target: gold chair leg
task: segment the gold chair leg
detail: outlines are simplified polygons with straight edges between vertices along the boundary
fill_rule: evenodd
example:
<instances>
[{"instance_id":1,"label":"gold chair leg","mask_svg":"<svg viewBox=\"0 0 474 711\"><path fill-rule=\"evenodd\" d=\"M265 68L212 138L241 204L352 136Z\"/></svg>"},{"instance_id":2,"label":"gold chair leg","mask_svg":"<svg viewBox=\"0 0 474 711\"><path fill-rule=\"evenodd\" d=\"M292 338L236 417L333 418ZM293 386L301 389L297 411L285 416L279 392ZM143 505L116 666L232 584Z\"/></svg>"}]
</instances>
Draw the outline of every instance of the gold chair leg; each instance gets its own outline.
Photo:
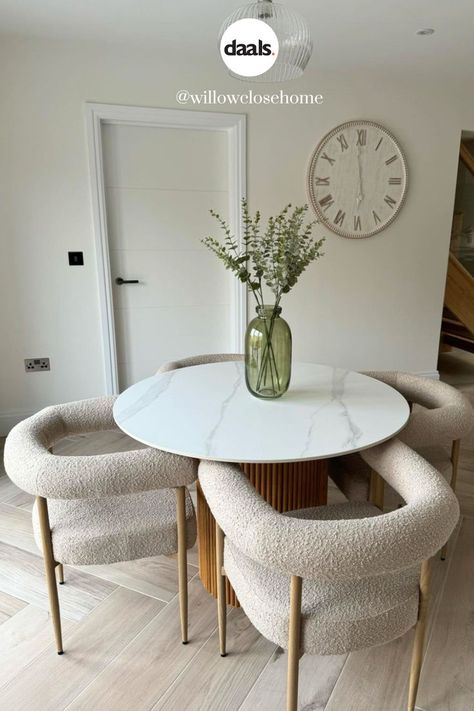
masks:
<instances>
[{"instance_id":1,"label":"gold chair leg","mask_svg":"<svg viewBox=\"0 0 474 711\"><path fill-rule=\"evenodd\" d=\"M290 599L289 637L288 650L287 694L287 711L297 711L298 695L298 684L300 649L301 608L302 588L302 578L298 576L291 576Z\"/></svg>"},{"instance_id":2,"label":"gold chair leg","mask_svg":"<svg viewBox=\"0 0 474 711\"><path fill-rule=\"evenodd\" d=\"M53 556L50 527L47 503L46 499L38 496L36 500L38 510L44 562L50 608L57 649L58 654L63 655L63 650L60 612L55 570L56 564Z\"/></svg>"},{"instance_id":3,"label":"gold chair leg","mask_svg":"<svg viewBox=\"0 0 474 711\"><path fill-rule=\"evenodd\" d=\"M458 468L460 452L460 445L461 441L459 440L454 440L452 444L451 455L452 472L450 485L454 493L456 490L457 478L458 472ZM441 550L440 556L442 561L446 560L448 545L447 541Z\"/></svg>"},{"instance_id":4,"label":"gold chair leg","mask_svg":"<svg viewBox=\"0 0 474 711\"><path fill-rule=\"evenodd\" d=\"M227 656L226 647L226 600L225 577L223 569L224 559L223 561L224 547L224 533L216 521L216 564L217 586L217 599L220 655L223 657Z\"/></svg>"},{"instance_id":5,"label":"gold chair leg","mask_svg":"<svg viewBox=\"0 0 474 711\"><path fill-rule=\"evenodd\" d=\"M431 572L431 561L427 560L422 563L420 580L419 603L418 620L415 629L415 637L412 655L411 667L409 685L408 711L414 711L415 707L423 656L424 639L427 619L429 599Z\"/></svg>"},{"instance_id":6,"label":"gold chair leg","mask_svg":"<svg viewBox=\"0 0 474 711\"><path fill-rule=\"evenodd\" d=\"M187 541L186 518L186 487L176 487L177 532L178 544L178 567L179 589L179 597L181 628L182 641L183 645L188 643L188 597L187 574Z\"/></svg>"},{"instance_id":7,"label":"gold chair leg","mask_svg":"<svg viewBox=\"0 0 474 711\"><path fill-rule=\"evenodd\" d=\"M57 578L60 585L64 584L64 571L63 564L59 563L56 564L56 568Z\"/></svg>"},{"instance_id":8,"label":"gold chair leg","mask_svg":"<svg viewBox=\"0 0 474 711\"><path fill-rule=\"evenodd\" d=\"M383 511L384 503L384 480L378 473L373 470L371 470L370 480L369 497L371 503Z\"/></svg>"}]
</instances>

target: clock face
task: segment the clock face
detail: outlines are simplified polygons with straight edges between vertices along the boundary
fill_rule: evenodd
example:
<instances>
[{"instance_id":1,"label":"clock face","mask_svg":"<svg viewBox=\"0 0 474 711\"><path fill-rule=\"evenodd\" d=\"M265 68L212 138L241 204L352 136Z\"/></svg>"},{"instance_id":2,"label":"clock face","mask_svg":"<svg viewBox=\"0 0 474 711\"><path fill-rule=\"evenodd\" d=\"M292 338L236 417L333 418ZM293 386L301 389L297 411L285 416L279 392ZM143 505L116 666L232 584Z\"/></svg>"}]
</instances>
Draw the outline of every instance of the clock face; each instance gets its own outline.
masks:
<instances>
[{"instance_id":1,"label":"clock face","mask_svg":"<svg viewBox=\"0 0 474 711\"><path fill-rule=\"evenodd\" d=\"M339 235L351 238L367 237L378 233L392 222L402 206L407 186L407 168L402 150L391 133L376 123L361 120L348 122L337 127L324 137L316 149L311 159L308 177L309 197L314 210L322 224Z\"/></svg>"}]
</instances>

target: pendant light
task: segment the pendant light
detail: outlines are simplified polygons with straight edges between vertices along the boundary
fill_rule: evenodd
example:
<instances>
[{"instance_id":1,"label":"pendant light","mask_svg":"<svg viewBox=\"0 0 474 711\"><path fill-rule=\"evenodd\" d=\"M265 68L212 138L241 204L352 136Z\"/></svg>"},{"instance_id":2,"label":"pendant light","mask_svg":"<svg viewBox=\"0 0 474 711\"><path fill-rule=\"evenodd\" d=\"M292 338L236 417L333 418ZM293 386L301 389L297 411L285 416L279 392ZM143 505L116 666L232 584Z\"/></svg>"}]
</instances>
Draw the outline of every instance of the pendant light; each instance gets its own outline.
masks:
<instances>
[{"instance_id":1,"label":"pendant light","mask_svg":"<svg viewBox=\"0 0 474 711\"><path fill-rule=\"evenodd\" d=\"M258 0L234 11L223 23L220 33L220 38L228 27L236 21L249 18L261 20L267 23L277 35L279 43L279 50L277 59L271 68L263 74L253 77L242 77L230 71L231 75L237 78L255 82L278 82L292 80L302 75L312 53L313 46L308 23L299 13L271 0Z\"/></svg>"}]
</instances>

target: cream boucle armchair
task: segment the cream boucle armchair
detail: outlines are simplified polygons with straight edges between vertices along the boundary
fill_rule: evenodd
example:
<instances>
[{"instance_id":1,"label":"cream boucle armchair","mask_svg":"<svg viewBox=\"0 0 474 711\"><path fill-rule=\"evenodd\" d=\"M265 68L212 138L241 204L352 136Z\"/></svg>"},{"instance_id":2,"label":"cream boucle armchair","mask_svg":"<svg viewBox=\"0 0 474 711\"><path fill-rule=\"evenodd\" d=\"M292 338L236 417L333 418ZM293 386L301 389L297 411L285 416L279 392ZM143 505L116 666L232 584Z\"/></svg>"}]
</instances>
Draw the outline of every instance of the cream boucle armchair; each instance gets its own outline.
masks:
<instances>
[{"instance_id":1,"label":"cream boucle armchair","mask_svg":"<svg viewBox=\"0 0 474 711\"><path fill-rule=\"evenodd\" d=\"M160 367L157 373L162 373L183 368L214 363L220 362L239 361L243 361L245 357L243 354L235 354L230 353L222 354L208 354L188 357L180 360L167 362Z\"/></svg>"},{"instance_id":2,"label":"cream boucle armchair","mask_svg":"<svg viewBox=\"0 0 474 711\"><path fill-rule=\"evenodd\" d=\"M368 372L364 374L386 383L398 391L414 406L406 427L399 433L398 438L416 451L436 469L450 480L451 488L455 491L457 477L461 438L470 432L474 424L474 411L467 397L460 391L441 381L400 372L384 371L386 372ZM329 474L332 479L349 500L365 501L370 500L382 509L384 499L383 482L358 455L348 455L331 461ZM441 551L441 558L446 558L446 544Z\"/></svg>"},{"instance_id":3,"label":"cream boucle armchair","mask_svg":"<svg viewBox=\"0 0 474 711\"><path fill-rule=\"evenodd\" d=\"M59 605L55 573L57 568L59 581L63 582L63 564L80 565L113 563L163 554L168 555L178 553L179 582L182 641L187 643L187 549L195 543L196 525L193 505L186 486L195 481L197 473L197 461L151 448L89 456L59 456L52 453L53 445L68 435L117 429L112 413L114 397L104 397L48 407L17 425L8 435L5 446L5 465L8 476L21 488L36 497L33 513L33 524L36 541L43 551L51 611L58 653L63 654Z\"/></svg>"},{"instance_id":4,"label":"cream boucle armchair","mask_svg":"<svg viewBox=\"0 0 474 711\"><path fill-rule=\"evenodd\" d=\"M296 711L299 657L304 653L328 655L339 654L388 642L417 626L410 678L409 711L414 709L421 663L430 574L429 559L449 537L459 517L457 500L447 482L421 457L400 441L392 441L363 452L362 457L408 502L403 508L385 515L368 502L352 502L279 514L260 497L237 465L202 461L199 467L200 485L217 523L218 601L221 655L225 656L225 602L221 563L248 618L265 637L288 650L288 711Z\"/></svg>"}]
</instances>

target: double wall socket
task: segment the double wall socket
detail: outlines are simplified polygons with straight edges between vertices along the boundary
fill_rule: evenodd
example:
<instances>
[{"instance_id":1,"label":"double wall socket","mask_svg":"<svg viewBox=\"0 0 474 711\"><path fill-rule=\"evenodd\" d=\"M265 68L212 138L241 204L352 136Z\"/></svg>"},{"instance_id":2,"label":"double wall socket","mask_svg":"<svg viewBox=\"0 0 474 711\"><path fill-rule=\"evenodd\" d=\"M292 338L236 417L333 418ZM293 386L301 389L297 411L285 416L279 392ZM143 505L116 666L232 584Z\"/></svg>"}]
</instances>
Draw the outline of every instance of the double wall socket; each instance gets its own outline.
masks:
<instances>
[{"instance_id":1,"label":"double wall socket","mask_svg":"<svg viewBox=\"0 0 474 711\"><path fill-rule=\"evenodd\" d=\"M25 372L50 371L50 358L29 358L24 360L25 368Z\"/></svg>"}]
</instances>

